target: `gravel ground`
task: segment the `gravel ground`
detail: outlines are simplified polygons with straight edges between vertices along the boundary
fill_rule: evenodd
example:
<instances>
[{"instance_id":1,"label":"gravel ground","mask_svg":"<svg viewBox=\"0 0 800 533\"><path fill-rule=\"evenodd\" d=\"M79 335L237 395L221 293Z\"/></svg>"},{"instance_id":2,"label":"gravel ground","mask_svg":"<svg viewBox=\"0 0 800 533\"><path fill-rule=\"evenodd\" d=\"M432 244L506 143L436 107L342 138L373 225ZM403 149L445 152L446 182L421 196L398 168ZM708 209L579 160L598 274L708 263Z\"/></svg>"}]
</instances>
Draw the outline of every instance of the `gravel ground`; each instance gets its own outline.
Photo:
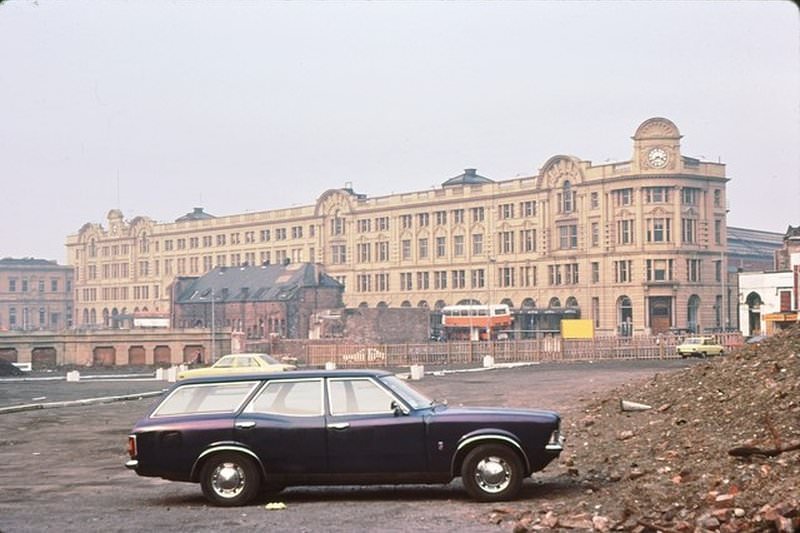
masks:
<instances>
[{"instance_id":1,"label":"gravel ground","mask_svg":"<svg viewBox=\"0 0 800 533\"><path fill-rule=\"evenodd\" d=\"M0 532L9 533L28 531L134 531L164 529L176 531L251 531L255 530L330 531L495 531L543 527L544 522L564 510L558 530L577 512L594 505L588 490L598 482L590 477L578 452L584 449L582 438L570 435L590 403L619 385L647 383L655 375L669 375L686 367L697 367L698 361L669 360L535 365L521 368L425 377L414 384L431 396L448 399L451 405L498 405L551 408L562 413L568 439L566 453L578 467L554 463L524 484L521 499L506 505L478 504L468 499L457 481L445 486L291 488L278 495L287 508L282 511L269 511L263 501L243 508L223 509L207 506L198 486L139 477L124 468L126 434L155 399L147 399L0 414ZM152 381L82 381L78 383L0 380L0 405L26 403L42 396L60 401L96 395L103 396L160 390L165 383Z\"/></svg>"}]
</instances>

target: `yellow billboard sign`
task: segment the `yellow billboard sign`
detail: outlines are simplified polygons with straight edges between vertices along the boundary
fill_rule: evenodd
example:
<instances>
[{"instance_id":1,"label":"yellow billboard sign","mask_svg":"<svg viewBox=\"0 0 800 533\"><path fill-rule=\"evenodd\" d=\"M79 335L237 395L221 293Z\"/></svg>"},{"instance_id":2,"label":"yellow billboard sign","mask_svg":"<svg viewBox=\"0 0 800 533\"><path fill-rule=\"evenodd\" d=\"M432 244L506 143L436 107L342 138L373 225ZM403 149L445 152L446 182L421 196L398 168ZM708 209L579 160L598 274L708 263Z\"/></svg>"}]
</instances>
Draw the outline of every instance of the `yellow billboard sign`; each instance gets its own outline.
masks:
<instances>
[{"instance_id":1,"label":"yellow billboard sign","mask_svg":"<svg viewBox=\"0 0 800 533\"><path fill-rule=\"evenodd\" d=\"M562 339L593 339L594 335L594 331L593 320L589 319L567 319L560 322L561 328L561 335Z\"/></svg>"}]
</instances>

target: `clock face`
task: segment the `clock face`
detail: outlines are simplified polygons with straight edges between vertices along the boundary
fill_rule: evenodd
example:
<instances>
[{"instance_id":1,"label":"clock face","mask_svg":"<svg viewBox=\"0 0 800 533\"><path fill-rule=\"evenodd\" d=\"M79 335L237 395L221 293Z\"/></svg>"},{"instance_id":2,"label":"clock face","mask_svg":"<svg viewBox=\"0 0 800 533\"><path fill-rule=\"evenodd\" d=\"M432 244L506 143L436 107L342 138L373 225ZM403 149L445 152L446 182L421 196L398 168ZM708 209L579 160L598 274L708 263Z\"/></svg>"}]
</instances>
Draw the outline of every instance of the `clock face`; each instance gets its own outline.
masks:
<instances>
[{"instance_id":1,"label":"clock face","mask_svg":"<svg viewBox=\"0 0 800 533\"><path fill-rule=\"evenodd\" d=\"M652 148L648 153L648 161L650 166L654 168L661 168L665 166L667 162L668 157L667 153L664 149L660 148Z\"/></svg>"}]
</instances>

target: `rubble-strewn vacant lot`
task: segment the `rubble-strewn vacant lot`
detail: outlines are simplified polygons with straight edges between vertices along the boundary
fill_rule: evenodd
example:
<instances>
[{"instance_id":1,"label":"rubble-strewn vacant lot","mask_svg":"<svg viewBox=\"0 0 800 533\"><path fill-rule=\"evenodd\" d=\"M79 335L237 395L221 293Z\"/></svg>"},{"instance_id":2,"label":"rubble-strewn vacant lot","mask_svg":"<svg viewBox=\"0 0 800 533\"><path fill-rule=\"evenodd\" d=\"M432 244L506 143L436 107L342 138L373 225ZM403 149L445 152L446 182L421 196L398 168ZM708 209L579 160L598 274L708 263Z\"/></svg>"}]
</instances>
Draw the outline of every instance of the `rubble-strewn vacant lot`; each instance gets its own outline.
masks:
<instances>
[{"instance_id":1,"label":"rubble-strewn vacant lot","mask_svg":"<svg viewBox=\"0 0 800 533\"><path fill-rule=\"evenodd\" d=\"M795 329L755 345L750 345L721 358L712 359L682 371L658 375L643 384L629 385L591 401L564 425L570 443L560 462L562 484L579 486L584 490L559 498L498 507L486 518L491 522L514 524L516 531L562 529L640 531L800 531L800 330ZM652 407L638 411L622 411L621 399Z\"/></svg>"}]
</instances>

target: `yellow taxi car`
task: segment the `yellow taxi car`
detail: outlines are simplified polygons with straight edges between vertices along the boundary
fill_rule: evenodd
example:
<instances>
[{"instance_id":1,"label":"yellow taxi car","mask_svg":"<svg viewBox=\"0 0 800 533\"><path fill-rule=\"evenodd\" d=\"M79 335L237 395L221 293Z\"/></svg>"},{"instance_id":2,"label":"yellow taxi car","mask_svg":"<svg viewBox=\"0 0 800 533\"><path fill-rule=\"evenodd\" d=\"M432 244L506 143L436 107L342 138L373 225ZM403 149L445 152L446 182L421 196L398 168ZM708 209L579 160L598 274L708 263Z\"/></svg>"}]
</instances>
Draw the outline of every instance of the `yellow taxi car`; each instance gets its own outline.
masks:
<instances>
[{"instance_id":1,"label":"yellow taxi car","mask_svg":"<svg viewBox=\"0 0 800 533\"><path fill-rule=\"evenodd\" d=\"M712 337L691 337L686 339L676 347L677 354L682 357L695 356L704 357L714 355L722 355L725 349Z\"/></svg>"},{"instance_id":2,"label":"yellow taxi car","mask_svg":"<svg viewBox=\"0 0 800 533\"><path fill-rule=\"evenodd\" d=\"M177 379L181 380L190 378L238 374L243 373L272 372L279 372L297 369L295 365L283 363L264 353L240 353L224 355L210 367L191 369L178 373Z\"/></svg>"}]
</instances>

